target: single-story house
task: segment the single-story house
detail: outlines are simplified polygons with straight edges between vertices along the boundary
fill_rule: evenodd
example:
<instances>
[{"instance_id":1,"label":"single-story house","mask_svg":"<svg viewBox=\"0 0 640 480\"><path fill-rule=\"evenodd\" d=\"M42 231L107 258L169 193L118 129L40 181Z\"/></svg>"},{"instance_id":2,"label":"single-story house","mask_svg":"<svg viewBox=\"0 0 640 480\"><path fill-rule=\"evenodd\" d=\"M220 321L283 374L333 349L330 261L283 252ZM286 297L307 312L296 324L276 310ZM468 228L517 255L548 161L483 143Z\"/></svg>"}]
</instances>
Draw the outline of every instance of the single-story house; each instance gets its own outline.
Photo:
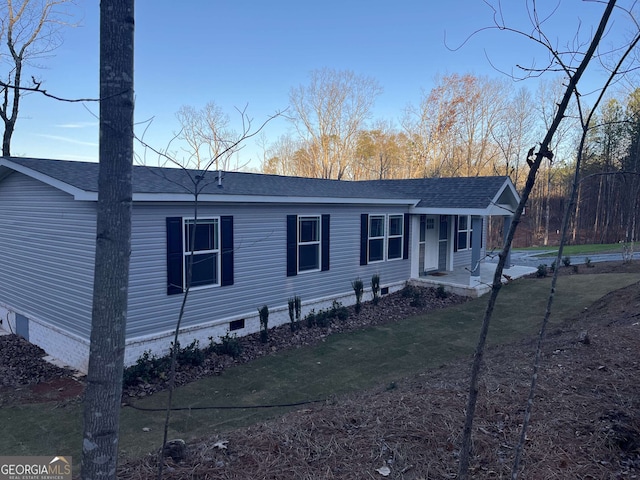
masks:
<instances>
[{"instance_id":1,"label":"single-story house","mask_svg":"<svg viewBox=\"0 0 640 480\"><path fill-rule=\"evenodd\" d=\"M329 307L335 299L346 305L356 303L351 281L360 277L368 288L372 275L379 274L383 295L402 288L408 282L425 280L428 273L466 269L469 289L479 284L479 265L485 253L486 228L488 216L504 216L507 225L520 198L508 177L439 178L367 181L343 181L221 171L198 172L174 168L135 166L133 172L132 240L125 363L133 364L145 350L161 355L168 351L185 287L185 266L193 254L193 276L180 338L183 346L198 338L202 346L230 332L239 336L259 331L258 307L269 306L271 327L288 322L288 300L296 295L302 299L303 313ZM18 333L70 366L85 372L88 364L95 243L99 163L11 157L0 157L0 329ZM194 229L195 187L198 191L198 206Z\"/></svg>"}]
</instances>

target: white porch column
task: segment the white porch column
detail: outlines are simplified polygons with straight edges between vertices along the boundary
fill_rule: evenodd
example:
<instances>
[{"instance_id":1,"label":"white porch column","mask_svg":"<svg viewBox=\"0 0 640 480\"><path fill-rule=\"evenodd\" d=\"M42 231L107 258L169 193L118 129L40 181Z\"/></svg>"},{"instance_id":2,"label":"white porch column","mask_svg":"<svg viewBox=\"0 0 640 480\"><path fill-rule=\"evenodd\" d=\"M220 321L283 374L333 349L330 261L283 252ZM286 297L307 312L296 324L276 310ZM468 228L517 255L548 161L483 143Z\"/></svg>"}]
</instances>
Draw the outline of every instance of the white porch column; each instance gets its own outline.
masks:
<instances>
[{"instance_id":1,"label":"white porch column","mask_svg":"<svg viewBox=\"0 0 640 480\"><path fill-rule=\"evenodd\" d=\"M506 244L506 240L508 235L508 233L511 227L512 220L512 216L510 215L508 216L504 216L503 219L503 236L504 244ZM505 263L505 268L510 268L511 266L511 249L510 247Z\"/></svg>"},{"instance_id":2,"label":"white porch column","mask_svg":"<svg viewBox=\"0 0 640 480\"><path fill-rule=\"evenodd\" d=\"M420 273L421 266L419 265L420 259L420 250L419 246L420 236L420 215L411 215L410 234L410 246L409 250L411 270L410 274L411 278L418 278Z\"/></svg>"},{"instance_id":3,"label":"white porch column","mask_svg":"<svg viewBox=\"0 0 640 480\"><path fill-rule=\"evenodd\" d=\"M480 284L480 259L481 255L482 231L482 216L471 216L471 226L472 230L471 241L472 252L471 257L471 264L470 268L471 272L470 279L470 286L474 286Z\"/></svg>"}]
</instances>

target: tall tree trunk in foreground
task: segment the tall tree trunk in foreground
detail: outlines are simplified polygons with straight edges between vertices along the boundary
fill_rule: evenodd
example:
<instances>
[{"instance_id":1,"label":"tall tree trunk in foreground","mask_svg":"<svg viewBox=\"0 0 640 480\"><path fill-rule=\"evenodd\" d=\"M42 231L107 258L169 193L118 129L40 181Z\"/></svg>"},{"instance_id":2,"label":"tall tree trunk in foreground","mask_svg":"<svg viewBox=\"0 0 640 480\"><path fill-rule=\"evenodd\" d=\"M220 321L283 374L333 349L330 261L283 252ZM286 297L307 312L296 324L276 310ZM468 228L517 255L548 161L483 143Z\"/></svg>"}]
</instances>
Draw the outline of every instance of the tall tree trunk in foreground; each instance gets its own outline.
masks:
<instances>
[{"instance_id":1,"label":"tall tree trunk in foreground","mask_svg":"<svg viewBox=\"0 0 640 480\"><path fill-rule=\"evenodd\" d=\"M473 360L461 449L458 476L459 480L465 480L469 478L469 468L471 453L471 435L478 394L478 386L480 373L488 331L493 312L502 283L502 276L506 261L516 229L520 221L523 211L535 182L535 178L543 158L547 157L551 160L548 149L551 142L563 118L571 98L576 90L579 81L593 55L599 43L616 2L615 0L610 0L604 12L600 23L587 52L574 74L570 76L568 85L551 124L530 167L530 171L519 204L514 214L511 226L507 236L503 250L499 253L499 261L496 268L491 290Z\"/></svg>"},{"instance_id":2,"label":"tall tree trunk in foreground","mask_svg":"<svg viewBox=\"0 0 640 480\"><path fill-rule=\"evenodd\" d=\"M100 142L99 151L100 161L91 339L89 366L85 398L82 458L82 479L115 479L118 453L119 420L122 386L131 240L133 138L133 78L134 0L100 0Z\"/></svg>"},{"instance_id":3,"label":"tall tree trunk in foreground","mask_svg":"<svg viewBox=\"0 0 640 480\"><path fill-rule=\"evenodd\" d=\"M572 215L576 212L576 208L580 182L581 169L583 158L584 148L595 111L621 68L622 63L634 50L636 46L640 41L640 34L637 34L621 58L618 65L611 73L609 79L600 94L594 105L592 105L589 113L582 123L583 132L580 140L571 191L568 198L568 202L562 221L560 242L555 263L559 267L563 255L563 251L567 238ZM539 333L534 360L533 370L528 398L522 425L520 438L515 450L514 459L511 476L511 480L517 480L520 470L520 464L526 440L526 435L531 416L537 384L537 380L542 358L542 348L551 313L553 301L555 297L559 268L555 268L553 275L545 313Z\"/></svg>"}]
</instances>

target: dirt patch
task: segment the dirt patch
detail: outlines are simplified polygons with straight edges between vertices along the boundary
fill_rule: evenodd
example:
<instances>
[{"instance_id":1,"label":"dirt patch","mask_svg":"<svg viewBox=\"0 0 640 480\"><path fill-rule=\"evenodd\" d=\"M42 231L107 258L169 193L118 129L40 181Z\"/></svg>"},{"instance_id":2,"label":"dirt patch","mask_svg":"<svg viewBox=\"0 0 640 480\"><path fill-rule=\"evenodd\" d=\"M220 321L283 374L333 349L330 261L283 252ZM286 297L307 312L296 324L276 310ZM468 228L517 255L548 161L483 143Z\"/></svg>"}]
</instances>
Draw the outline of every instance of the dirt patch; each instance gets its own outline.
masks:
<instances>
[{"instance_id":1,"label":"dirt patch","mask_svg":"<svg viewBox=\"0 0 640 480\"><path fill-rule=\"evenodd\" d=\"M74 377L76 372L70 369L59 367L45 360L46 351L16 335L0 335L0 406L27 403L37 403L51 401L61 401L76 397L83 391L83 384Z\"/></svg>"}]
</instances>

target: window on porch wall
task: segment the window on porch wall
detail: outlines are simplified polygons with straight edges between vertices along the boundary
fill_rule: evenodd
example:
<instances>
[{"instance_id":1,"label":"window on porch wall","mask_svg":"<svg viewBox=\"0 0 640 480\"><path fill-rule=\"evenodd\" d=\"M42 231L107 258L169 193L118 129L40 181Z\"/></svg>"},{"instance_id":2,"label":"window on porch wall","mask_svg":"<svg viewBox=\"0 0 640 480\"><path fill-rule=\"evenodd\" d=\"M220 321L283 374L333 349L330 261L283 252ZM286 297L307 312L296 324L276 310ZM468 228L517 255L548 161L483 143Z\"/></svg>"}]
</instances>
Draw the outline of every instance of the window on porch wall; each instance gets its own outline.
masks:
<instances>
[{"instance_id":1,"label":"window on porch wall","mask_svg":"<svg viewBox=\"0 0 640 480\"><path fill-rule=\"evenodd\" d=\"M456 239L457 239L457 251L471 249L471 220L470 216L458 216Z\"/></svg>"}]
</instances>

